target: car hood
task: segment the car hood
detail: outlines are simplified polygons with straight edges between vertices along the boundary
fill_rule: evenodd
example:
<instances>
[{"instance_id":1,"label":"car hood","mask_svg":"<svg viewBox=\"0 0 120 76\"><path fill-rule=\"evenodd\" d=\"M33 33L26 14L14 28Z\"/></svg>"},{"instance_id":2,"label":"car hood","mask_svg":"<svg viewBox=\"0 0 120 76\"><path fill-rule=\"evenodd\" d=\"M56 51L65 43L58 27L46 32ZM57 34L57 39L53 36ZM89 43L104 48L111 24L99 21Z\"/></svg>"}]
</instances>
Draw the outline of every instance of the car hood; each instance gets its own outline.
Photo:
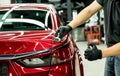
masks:
<instances>
[{"instance_id":1,"label":"car hood","mask_svg":"<svg viewBox=\"0 0 120 76\"><path fill-rule=\"evenodd\" d=\"M60 45L63 43L59 43L55 42L53 38L54 38L54 31L51 30L47 31L43 30L45 31L10 31L0 32L0 48L1 46L0 51L0 55L5 55L10 54L8 55L15 54L22 54L32 52L40 51L44 51L45 49L49 49Z\"/></svg>"}]
</instances>

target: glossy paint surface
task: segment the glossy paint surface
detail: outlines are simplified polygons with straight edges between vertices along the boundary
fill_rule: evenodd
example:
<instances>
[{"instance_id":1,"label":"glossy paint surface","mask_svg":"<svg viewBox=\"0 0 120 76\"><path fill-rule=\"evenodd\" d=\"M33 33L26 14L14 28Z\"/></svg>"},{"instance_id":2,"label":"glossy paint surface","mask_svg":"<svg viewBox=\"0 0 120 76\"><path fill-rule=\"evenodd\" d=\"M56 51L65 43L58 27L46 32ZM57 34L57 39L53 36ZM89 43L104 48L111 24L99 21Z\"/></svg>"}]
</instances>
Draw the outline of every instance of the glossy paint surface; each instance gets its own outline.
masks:
<instances>
[{"instance_id":1,"label":"glossy paint surface","mask_svg":"<svg viewBox=\"0 0 120 76\"><path fill-rule=\"evenodd\" d=\"M52 21L52 29L48 30L33 30L23 31L25 30L17 31L0 31L0 63L6 63L7 65L2 65L0 69L3 69L4 66L7 68L6 70L8 74L8 76L84 76L83 73L83 66L81 56L79 52L79 50L70 34L66 35L60 42L55 42L54 39L54 35L56 30L61 24L61 23L57 14L53 6L51 7L48 6L48 4L26 4L23 6L18 7L23 9L30 8L34 8L46 10L47 9L51 10L50 14ZM38 58L42 60L46 60L48 55L49 61L47 60L45 61L49 62L50 61L50 63L45 64L41 63L40 66L38 64L35 68L35 66L30 67L23 64L25 63L21 63L20 60L23 61L26 59L27 59L32 62L32 58ZM9 9L17 5L8 5L6 6L0 6L1 11L2 10ZM49 51L45 52L43 52L47 49ZM10 59L11 55L13 58L14 59ZM38 52L41 51L43 51L39 53L35 53ZM18 56L20 57L18 58L14 58ZM30 54L29 56L25 54ZM4 74L3 72L2 74ZM9 59L6 59L7 58ZM42 64L44 65L41 65ZM79 74L76 74L77 73Z\"/></svg>"}]
</instances>

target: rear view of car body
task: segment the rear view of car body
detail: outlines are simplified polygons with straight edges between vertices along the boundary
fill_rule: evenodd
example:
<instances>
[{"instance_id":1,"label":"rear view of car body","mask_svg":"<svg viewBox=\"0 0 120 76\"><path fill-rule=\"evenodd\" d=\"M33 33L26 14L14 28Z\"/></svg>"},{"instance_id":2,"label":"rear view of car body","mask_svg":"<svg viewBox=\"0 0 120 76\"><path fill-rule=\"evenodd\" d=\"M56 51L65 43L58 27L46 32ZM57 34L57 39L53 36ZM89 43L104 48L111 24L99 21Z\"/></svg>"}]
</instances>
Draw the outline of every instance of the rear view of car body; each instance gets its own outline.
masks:
<instances>
[{"instance_id":1,"label":"rear view of car body","mask_svg":"<svg viewBox=\"0 0 120 76\"><path fill-rule=\"evenodd\" d=\"M55 31L58 27L62 25L62 23L54 8L51 4L14 4L12 5L0 6L0 19L1 17L0 24L0 29L1 27L0 34L0 67L0 75L3 76L84 76L83 72L83 68L82 59L79 50L70 34L67 35L59 42L54 41L54 37ZM43 11L41 12L39 14L39 11ZM46 12L47 13L42 13L42 12Z\"/></svg>"}]
</instances>

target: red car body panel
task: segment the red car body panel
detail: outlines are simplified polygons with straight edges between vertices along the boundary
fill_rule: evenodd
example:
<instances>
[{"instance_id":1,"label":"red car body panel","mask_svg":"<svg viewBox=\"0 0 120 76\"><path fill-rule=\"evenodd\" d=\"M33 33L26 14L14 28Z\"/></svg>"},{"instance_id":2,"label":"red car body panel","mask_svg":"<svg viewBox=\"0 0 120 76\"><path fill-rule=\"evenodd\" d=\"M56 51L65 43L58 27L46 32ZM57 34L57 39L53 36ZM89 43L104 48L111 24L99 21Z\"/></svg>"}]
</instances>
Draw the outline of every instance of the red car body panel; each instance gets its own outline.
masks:
<instances>
[{"instance_id":1,"label":"red car body panel","mask_svg":"<svg viewBox=\"0 0 120 76\"><path fill-rule=\"evenodd\" d=\"M4 69L5 71L6 72L0 71L1 72L0 74L4 75L4 73L8 73L7 76L84 76L83 72L83 67L81 55L80 56L79 50L70 34L67 35L59 42L54 41L54 37L55 31L61 24L61 23L57 14L53 6L51 7L50 7L46 4L26 4L23 6L18 7L23 9L26 8L34 8L46 10L47 9L51 10L50 15L51 15L52 23L52 27L54 27L50 30L41 30L19 31L0 31L0 64L1 68L0 69ZM23 60L33 58L41 57L42 60L42 56L48 56L46 55L51 55L50 57L51 61L49 62L55 61L55 63L47 63L47 65L45 66L31 66L33 67L26 66L23 64L19 62L19 60ZM9 9L19 4L15 4L13 5L0 6L0 10ZM40 52L41 53L36 53L36 52ZM51 59L54 58L56 59ZM56 63L59 62L61 63ZM54 57L51 57L52 56Z\"/></svg>"},{"instance_id":2,"label":"red car body panel","mask_svg":"<svg viewBox=\"0 0 120 76\"><path fill-rule=\"evenodd\" d=\"M24 31L26 32L20 31L15 31L13 32L4 32L0 33L0 47L4 47L1 49L0 50L0 54L16 54L28 52L32 52L33 51L46 49L51 48L52 45L51 44L53 40L53 35L50 35L49 36L50 32L51 32L51 34L53 34L52 31L49 31L47 32L49 33L42 31L31 31L33 32L29 31Z\"/></svg>"}]
</instances>

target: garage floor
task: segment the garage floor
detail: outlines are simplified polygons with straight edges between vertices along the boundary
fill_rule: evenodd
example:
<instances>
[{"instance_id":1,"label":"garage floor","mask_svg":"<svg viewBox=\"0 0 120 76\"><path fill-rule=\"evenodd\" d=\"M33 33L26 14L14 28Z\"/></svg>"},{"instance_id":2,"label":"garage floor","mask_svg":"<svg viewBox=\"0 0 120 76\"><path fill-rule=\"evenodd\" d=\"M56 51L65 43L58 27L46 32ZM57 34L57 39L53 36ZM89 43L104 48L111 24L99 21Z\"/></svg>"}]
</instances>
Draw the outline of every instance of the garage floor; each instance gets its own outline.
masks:
<instances>
[{"instance_id":1,"label":"garage floor","mask_svg":"<svg viewBox=\"0 0 120 76\"><path fill-rule=\"evenodd\" d=\"M84 75L87 76L104 76L104 72L105 62L105 58L104 58L100 60L93 61L89 61L84 58L84 52L87 47L87 42L85 41L81 41L77 42L77 44L80 50L81 54L83 58L84 71ZM106 45L102 43L96 46L100 49L106 48Z\"/></svg>"}]
</instances>

